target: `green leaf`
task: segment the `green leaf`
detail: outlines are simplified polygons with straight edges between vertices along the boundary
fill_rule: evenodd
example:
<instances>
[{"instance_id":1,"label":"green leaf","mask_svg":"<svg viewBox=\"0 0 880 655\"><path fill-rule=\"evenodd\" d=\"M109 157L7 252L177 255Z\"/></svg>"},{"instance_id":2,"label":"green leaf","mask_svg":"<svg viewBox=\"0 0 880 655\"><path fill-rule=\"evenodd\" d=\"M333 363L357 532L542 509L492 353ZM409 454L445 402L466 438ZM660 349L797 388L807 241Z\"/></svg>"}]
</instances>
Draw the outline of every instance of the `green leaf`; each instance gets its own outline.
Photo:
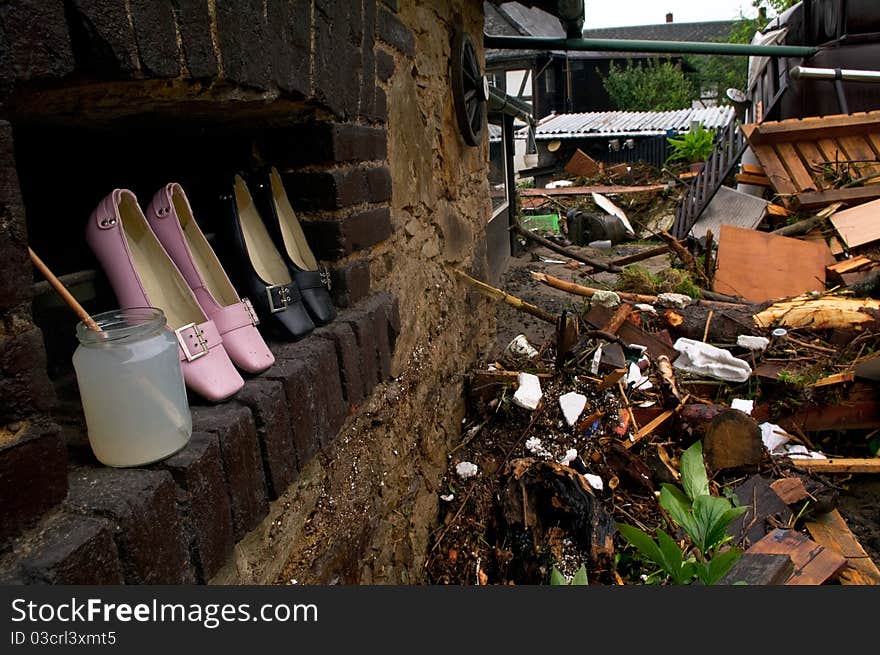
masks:
<instances>
[{"instance_id":1,"label":"green leaf","mask_svg":"<svg viewBox=\"0 0 880 655\"><path fill-rule=\"evenodd\" d=\"M658 529L657 534L658 543L664 559L663 568L672 577L674 584L687 584L691 582L694 576L693 563L684 561L682 550L676 542L663 529Z\"/></svg>"},{"instance_id":2,"label":"green leaf","mask_svg":"<svg viewBox=\"0 0 880 655\"><path fill-rule=\"evenodd\" d=\"M693 514L699 538L694 540L696 546L704 555L721 544L727 539L726 529L729 523L744 512L748 507L732 508L730 502L723 498L711 496L700 496L694 501Z\"/></svg>"},{"instance_id":3,"label":"green leaf","mask_svg":"<svg viewBox=\"0 0 880 655\"><path fill-rule=\"evenodd\" d=\"M693 500L700 496L709 496L708 480L702 454L702 447L701 442L697 441L682 454L680 468L682 483L685 492L690 499Z\"/></svg>"},{"instance_id":4,"label":"green leaf","mask_svg":"<svg viewBox=\"0 0 880 655\"><path fill-rule=\"evenodd\" d=\"M560 572L554 564L551 572L550 581L550 586L567 586L568 582L564 575Z\"/></svg>"},{"instance_id":5,"label":"green leaf","mask_svg":"<svg viewBox=\"0 0 880 655\"><path fill-rule=\"evenodd\" d=\"M693 518L691 502L680 489L672 485L663 483L661 487L659 502L661 506L668 512L673 520L684 529L692 540L697 532L697 527Z\"/></svg>"},{"instance_id":6,"label":"green leaf","mask_svg":"<svg viewBox=\"0 0 880 655\"><path fill-rule=\"evenodd\" d=\"M588 580L586 566L582 564L581 566L575 574L572 580L571 585L575 585L579 586L584 585L589 585Z\"/></svg>"},{"instance_id":7,"label":"green leaf","mask_svg":"<svg viewBox=\"0 0 880 655\"><path fill-rule=\"evenodd\" d=\"M708 563L705 574L705 577L700 579L707 585L714 585L727 573L741 556L743 552L738 549L733 548L722 553L715 555Z\"/></svg>"},{"instance_id":8,"label":"green leaf","mask_svg":"<svg viewBox=\"0 0 880 655\"><path fill-rule=\"evenodd\" d=\"M615 526L629 544L635 547L642 556L662 567L664 559L660 549L655 541L646 533L640 529L626 524L620 524L616 523Z\"/></svg>"}]
</instances>

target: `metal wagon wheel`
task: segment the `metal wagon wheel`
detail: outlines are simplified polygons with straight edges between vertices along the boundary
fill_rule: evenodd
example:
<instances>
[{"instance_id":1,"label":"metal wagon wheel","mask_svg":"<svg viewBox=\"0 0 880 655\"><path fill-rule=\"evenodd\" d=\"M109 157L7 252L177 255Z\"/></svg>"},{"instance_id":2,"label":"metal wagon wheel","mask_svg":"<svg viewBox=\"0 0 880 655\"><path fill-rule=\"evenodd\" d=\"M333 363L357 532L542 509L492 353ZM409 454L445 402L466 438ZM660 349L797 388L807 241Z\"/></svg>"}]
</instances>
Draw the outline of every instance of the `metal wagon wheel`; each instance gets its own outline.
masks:
<instances>
[{"instance_id":1,"label":"metal wagon wheel","mask_svg":"<svg viewBox=\"0 0 880 655\"><path fill-rule=\"evenodd\" d=\"M472 147L481 143L486 121L488 96L489 98L488 81L481 70L474 45L470 37L461 30L456 30L452 46L452 87L454 104L458 125L465 142Z\"/></svg>"}]
</instances>

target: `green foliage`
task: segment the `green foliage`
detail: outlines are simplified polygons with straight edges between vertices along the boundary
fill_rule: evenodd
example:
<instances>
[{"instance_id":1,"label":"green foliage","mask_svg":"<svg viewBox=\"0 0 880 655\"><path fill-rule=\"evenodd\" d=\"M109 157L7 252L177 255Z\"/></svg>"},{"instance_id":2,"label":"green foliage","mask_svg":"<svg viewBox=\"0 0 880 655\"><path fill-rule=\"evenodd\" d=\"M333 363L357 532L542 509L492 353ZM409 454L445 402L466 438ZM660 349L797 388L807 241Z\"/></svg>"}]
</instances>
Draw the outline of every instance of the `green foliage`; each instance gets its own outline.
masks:
<instances>
[{"instance_id":1,"label":"green foliage","mask_svg":"<svg viewBox=\"0 0 880 655\"><path fill-rule=\"evenodd\" d=\"M665 531L658 529L656 541L641 529L624 524L615 524L622 536L647 560L659 566L674 584L690 584L695 578L708 585L714 584L723 577L741 555L741 550L731 547L721 550L732 538L727 534L727 526L745 511L747 507L736 507L726 498L711 495L700 442L696 442L682 454L680 469L683 490L671 484L662 484L659 503L668 513L674 523L684 531L691 547L681 548Z\"/></svg>"},{"instance_id":2,"label":"green foliage","mask_svg":"<svg viewBox=\"0 0 880 655\"><path fill-rule=\"evenodd\" d=\"M715 134L713 130L708 130L701 123L694 126L687 132L674 137L670 137L666 140L671 147L671 152L666 162L682 161L690 163L705 161L714 148Z\"/></svg>"},{"instance_id":3,"label":"green foliage","mask_svg":"<svg viewBox=\"0 0 880 655\"><path fill-rule=\"evenodd\" d=\"M601 71L596 70L602 78L603 86L617 109L625 111L665 111L685 108L691 106L692 101L699 97L698 87L682 72L681 67L668 60L649 59L643 64L628 59L624 68L612 62L607 76L602 75Z\"/></svg>"},{"instance_id":4,"label":"green foliage","mask_svg":"<svg viewBox=\"0 0 880 655\"><path fill-rule=\"evenodd\" d=\"M586 566L582 564L580 568L576 572L569 583L564 574L554 565L551 570L550 581L550 586L584 586L588 585Z\"/></svg>"},{"instance_id":5,"label":"green foliage","mask_svg":"<svg viewBox=\"0 0 880 655\"><path fill-rule=\"evenodd\" d=\"M651 273L646 267L637 264L625 267L619 275L614 287L616 291L654 295L670 292L683 294L695 298L700 298L700 290L688 272L680 269L671 268L663 270L658 274Z\"/></svg>"}]
</instances>

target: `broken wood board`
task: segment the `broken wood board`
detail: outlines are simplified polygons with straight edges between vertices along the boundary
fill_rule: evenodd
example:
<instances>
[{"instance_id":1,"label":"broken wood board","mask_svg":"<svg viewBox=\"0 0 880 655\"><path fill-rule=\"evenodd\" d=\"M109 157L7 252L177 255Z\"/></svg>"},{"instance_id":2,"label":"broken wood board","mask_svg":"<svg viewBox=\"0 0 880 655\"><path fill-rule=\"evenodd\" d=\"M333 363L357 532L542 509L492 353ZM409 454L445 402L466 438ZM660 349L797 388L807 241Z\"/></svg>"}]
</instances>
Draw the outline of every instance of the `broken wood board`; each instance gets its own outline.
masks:
<instances>
[{"instance_id":1,"label":"broken wood board","mask_svg":"<svg viewBox=\"0 0 880 655\"><path fill-rule=\"evenodd\" d=\"M880 473L880 456L871 458L839 458L817 459L797 459L789 458L790 462L797 468L814 473L835 473L840 474L863 473L873 474Z\"/></svg>"},{"instance_id":2,"label":"broken wood board","mask_svg":"<svg viewBox=\"0 0 880 655\"><path fill-rule=\"evenodd\" d=\"M765 217L769 203L763 199L726 187L722 186L700 216L699 220L693 226L690 233L695 239L701 239L706 237L707 232L711 230L714 235L718 235L722 224L733 225L748 229L752 229L758 226Z\"/></svg>"},{"instance_id":3,"label":"broken wood board","mask_svg":"<svg viewBox=\"0 0 880 655\"><path fill-rule=\"evenodd\" d=\"M839 578L842 585L880 585L880 570L863 548L844 520L837 509L816 516L814 521L807 522L806 526L813 539L822 546L838 553L847 559L847 565L840 574Z\"/></svg>"},{"instance_id":4,"label":"broken wood board","mask_svg":"<svg viewBox=\"0 0 880 655\"><path fill-rule=\"evenodd\" d=\"M565 166L565 171L571 175L586 177L592 177L596 175L600 172L600 165L580 149L576 149L574 154Z\"/></svg>"},{"instance_id":5,"label":"broken wood board","mask_svg":"<svg viewBox=\"0 0 880 655\"><path fill-rule=\"evenodd\" d=\"M810 497L809 493L806 489L801 479L797 477L787 477L778 479L771 483L770 487L783 503L790 505L806 499Z\"/></svg>"},{"instance_id":6,"label":"broken wood board","mask_svg":"<svg viewBox=\"0 0 880 655\"><path fill-rule=\"evenodd\" d=\"M743 173L737 173L735 176L735 181L740 184L759 186L770 188L772 185L769 178L763 175L758 175Z\"/></svg>"},{"instance_id":7,"label":"broken wood board","mask_svg":"<svg viewBox=\"0 0 880 655\"><path fill-rule=\"evenodd\" d=\"M524 197L537 196L564 196L568 195L575 196L589 195L593 193L608 194L634 193L651 192L658 192L668 188L663 184L656 184L652 185L631 186L619 185L609 185L551 188L553 189L527 188L518 190L519 194Z\"/></svg>"},{"instance_id":8,"label":"broken wood board","mask_svg":"<svg viewBox=\"0 0 880 655\"><path fill-rule=\"evenodd\" d=\"M880 188L855 186L845 189L838 188L844 183L865 183L880 172L880 163L872 145L880 135L880 111L875 111L748 124L740 128L773 187L783 198L783 202L793 202L802 206L814 206L844 199L839 192L844 191L848 201L880 196Z\"/></svg>"},{"instance_id":9,"label":"broken wood board","mask_svg":"<svg viewBox=\"0 0 880 655\"><path fill-rule=\"evenodd\" d=\"M734 490L740 505L748 508L745 512L730 523L727 530L727 534L733 537L734 543L747 547L756 543L765 537L769 529L789 524L793 515L790 509L771 488L769 479L760 475L753 475Z\"/></svg>"},{"instance_id":10,"label":"broken wood board","mask_svg":"<svg viewBox=\"0 0 880 655\"><path fill-rule=\"evenodd\" d=\"M852 382L855 378L855 372L843 372L841 373L833 374L822 378L818 380L810 386L815 388L840 384L848 382Z\"/></svg>"},{"instance_id":11,"label":"broken wood board","mask_svg":"<svg viewBox=\"0 0 880 655\"><path fill-rule=\"evenodd\" d=\"M877 241L880 237L880 200L875 200L836 213L829 219L840 237L848 248L853 248Z\"/></svg>"},{"instance_id":12,"label":"broken wood board","mask_svg":"<svg viewBox=\"0 0 880 655\"><path fill-rule=\"evenodd\" d=\"M781 327L796 329L822 329L848 328L875 320L870 313L880 309L880 301L869 298L855 298L836 296L826 296L819 298L812 298L808 296L802 296L774 304L753 316L756 326L760 328Z\"/></svg>"},{"instance_id":13,"label":"broken wood board","mask_svg":"<svg viewBox=\"0 0 880 655\"><path fill-rule=\"evenodd\" d=\"M782 585L790 578L794 571L794 566L790 557L786 554L752 553L747 551L737 561L724 577L715 584L728 585L744 584L750 586Z\"/></svg>"},{"instance_id":14,"label":"broken wood board","mask_svg":"<svg viewBox=\"0 0 880 655\"><path fill-rule=\"evenodd\" d=\"M679 353L670 345L666 343L656 336L643 330L629 321L625 321L618 331L619 338L627 344L634 344L646 346L649 357L655 359L661 355L665 355L673 361L678 357ZM613 312L607 308L594 304L584 318L589 324L598 329L607 324L613 316Z\"/></svg>"},{"instance_id":15,"label":"broken wood board","mask_svg":"<svg viewBox=\"0 0 880 655\"><path fill-rule=\"evenodd\" d=\"M826 245L737 227L721 224L714 285L714 291L759 302L794 296L814 290L825 290Z\"/></svg>"},{"instance_id":16,"label":"broken wood board","mask_svg":"<svg viewBox=\"0 0 880 655\"><path fill-rule=\"evenodd\" d=\"M821 585L836 579L847 563L846 558L833 550L825 548L794 530L777 528L750 547L746 553L760 553L789 555L794 565L794 571L783 584L789 585Z\"/></svg>"},{"instance_id":17,"label":"broken wood board","mask_svg":"<svg viewBox=\"0 0 880 655\"><path fill-rule=\"evenodd\" d=\"M876 384L855 381L842 397L830 404L812 404L798 408L789 416L774 421L787 431L795 434L799 432L816 432L828 430L845 430L874 429L880 426L880 393Z\"/></svg>"},{"instance_id":18,"label":"broken wood board","mask_svg":"<svg viewBox=\"0 0 880 655\"><path fill-rule=\"evenodd\" d=\"M874 260L862 255L859 255L836 263L827 267L828 271L832 271L839 274L842 274L860 270L866 267L873 266Z\"/></svg>"}]
</instances>

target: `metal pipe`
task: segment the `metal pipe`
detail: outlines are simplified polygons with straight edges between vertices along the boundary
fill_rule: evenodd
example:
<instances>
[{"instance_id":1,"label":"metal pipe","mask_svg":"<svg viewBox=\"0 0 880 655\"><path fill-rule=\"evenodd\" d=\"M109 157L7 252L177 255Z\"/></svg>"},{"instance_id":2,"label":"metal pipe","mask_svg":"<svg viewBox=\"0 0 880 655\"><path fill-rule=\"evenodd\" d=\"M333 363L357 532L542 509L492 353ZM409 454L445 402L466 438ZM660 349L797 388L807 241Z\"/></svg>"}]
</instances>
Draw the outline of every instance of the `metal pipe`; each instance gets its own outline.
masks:
<instances>
[{"instance_id":1,"label":"metal pipe","mask_svg":"<svg viewBox=\"0 0 880 655\"><path fill-rule=\"evenodd\" d=\"M762 45L727 43L693 42L614 39L568 39L562 38L491 35L483 33L484 47L496 49L619 52L635 52L677 54L707 54L724 55L810 57L820 50L814 47L787 45Z\"/></svg>"},{"instance_id":2,"label":"metal pipe","mask_svg":"<svg viewBox=\"0 0 880 655\"><path fill-rule=\"evenodd\" d=\"M535 120L528 105L520 100L498 90L494 87L489 86L488 110L511 115L522 120L532 127L535 123Z\"/></svg>"},{"instance_id":3,"label":"metal pipe","mask_svg":"<svg viewBox=\"0 0 880 655\"><path fill-rule=\"evenodd\" d=\"M836 80L860 82L871 82L876 83L880 82L880 71L847 69L817 68L799 66L795 66L790 71L791 77L795 79L807 79Z\"/></svg>"}]
</instances>

